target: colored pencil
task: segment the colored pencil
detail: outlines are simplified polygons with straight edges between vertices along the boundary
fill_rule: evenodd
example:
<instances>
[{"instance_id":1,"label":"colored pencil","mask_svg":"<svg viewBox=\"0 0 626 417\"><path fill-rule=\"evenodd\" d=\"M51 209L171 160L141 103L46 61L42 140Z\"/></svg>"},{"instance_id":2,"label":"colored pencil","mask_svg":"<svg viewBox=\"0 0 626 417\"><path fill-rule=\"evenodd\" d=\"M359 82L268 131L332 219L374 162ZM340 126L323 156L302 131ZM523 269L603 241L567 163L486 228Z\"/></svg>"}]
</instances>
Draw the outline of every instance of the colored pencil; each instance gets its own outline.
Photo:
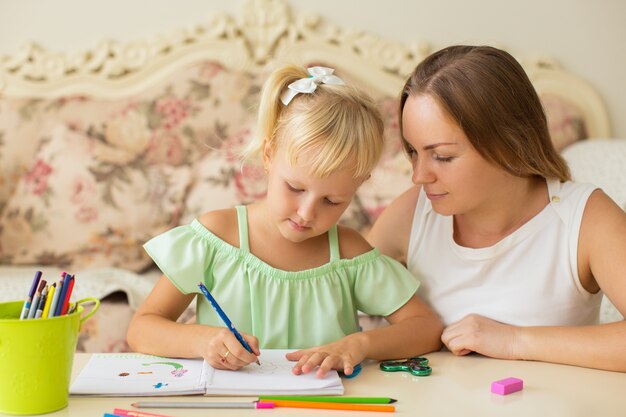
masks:
<instances>
[{"instance_id":1,"label":"colored pencil","mask_svg":"<svg viewBox=\"0 0 626 417\"><path fill-rule=\"evenodd\" d=\"M63 271L62 277L60 281L59 287L56 292L59 294L55 308L54 312L54 316L60 316L68 285L67 285L69 274Z\"/></svg>"},{"instance_id":2,"label":"colored pencil","mask_svg":"<svg viewBox=\"0 0 626 417\"><path fill-rule=\"evenodd\" d=\"M126 417L172 417L170 416L160 414L150 413L139 411L129 410L117 408L114 408L113 413L116 415Z\"/></svg>"},{"instance_id":3,"label":"colored pencil","mask_svg":"<svg viewBox=\"0 0 626 417\"><path fill-rule=\"evenodd\" d=\"M38 309L39 302L41 298L42 292L46 284L46 280L41 279L39 282L39 286L33 298L33 300L30 307L27 318L31 319L35 318L37 307Z\"/></svg>"},{"instance_id":4,"label":"colored pencil","mask_svg":"<svg viewBox=\"0 0 626 417\"><path fill-rule=\"evenodd\" d=\"M56 310L62 289L63 285L63 278L56 283L57 284L50 307L48 314L48 317L52 317L56 316Z\"/></svg>"},{"instance_id":5,"label":"colored pencil","mask_svg":"<svg viewBox=\"0 0 626 417\"><path fill-rule=\"evenodd\" d=\"M271 400L275 407L303 408L318 409L348 410L359 411L395 412L395 406L391 405L379 405L363 404L341 403L318 402L310 401L301 401L279 400Z\"/></svg>"},{"instance_id":6,"label":"colored pencil","mask_svg":"<svg viewBox=\"0 0 626 417\"><path fill-rule=\"evenodd\" d=\"M48 287L47 285L43 288L37 309L35 314L35 318L37 318L37 319L42 317L44 308L46 303L47 303L48 291Z\"/></svg>"},{"instance_id":7,"label":"colored pencil","mask_svg":"<svg viewBox=\"0 0 626 417\"><path fill-rule=\"evenodd\" d=\"M43 311L42 316L42 318L47 318L49 314L50 308L52 304L52 300L53 300L56 289L56 283L53 283L49 290L46 301Z\"/></svg>"},{"instance_id":8,"label":"colored pencil","mask_svg":"<svg viewBox=\"0 0 626 417\"><path fill-rule=\"evenodd\" d=\"M64 298L60 313L60 315L64 315L66 314L69 307L69 303L74 284L75 280L73 275L69 275L69 273L66 277L65 283L67 288L67 290L64 295L65 298ZM61 301L60 299L59 302Z\"/></svg>"},{"instance_id":9,"label":"colored pencil","mask_svg":"<svg viewBox=\"0 0 626 417\"><path fill-rule=\"evenodd\" d=\"M208 409L265 409L274 408L274 402L138 402L130 404L134 407L139 408L185 408Z\"/></svg>"},{"instance_id":10,"label":"colored pencil","mask_svg":"<svg viewBox=\"0 0 626 417\"><path fill-rule=\"evenodd\" d=\"M266 395L257 397L261 401L266 401L283 400L298 401L321 402L343 403L362 404L387 404L394 403L398 400L387 397L357 397L335 396L309 396L287 395Z\"/></svg>"}]
</instances>

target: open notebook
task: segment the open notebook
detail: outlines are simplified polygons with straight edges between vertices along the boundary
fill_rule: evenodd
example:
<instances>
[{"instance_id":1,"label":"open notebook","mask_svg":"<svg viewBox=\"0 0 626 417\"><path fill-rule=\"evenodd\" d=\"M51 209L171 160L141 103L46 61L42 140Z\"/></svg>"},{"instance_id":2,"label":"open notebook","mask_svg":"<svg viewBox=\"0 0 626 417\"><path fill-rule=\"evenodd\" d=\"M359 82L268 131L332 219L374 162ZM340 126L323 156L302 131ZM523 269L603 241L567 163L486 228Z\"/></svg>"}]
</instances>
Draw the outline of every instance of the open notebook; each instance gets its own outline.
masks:
<instances>
[{"instance_id":1,"label":"open notebook","mask_svg":"<svg viewBox=\"0 0 626 417\"><path fill-rule=\"evenodd\" d=\"M341 380L336 371L331 372L324 378L317 378L314 373L296 376L291 371L294 364L284 357L288 350L262 350L260 358L261 366L253 363L238 371L216 370L201 359L176 359L132 353L111 353L93 354L90 359L70 387L70 394L75 395L142 396L158 396L199 394L214 395L270 395L274 394L297 395L342 395L344 390Z\"/></svg>"}]
</instances>

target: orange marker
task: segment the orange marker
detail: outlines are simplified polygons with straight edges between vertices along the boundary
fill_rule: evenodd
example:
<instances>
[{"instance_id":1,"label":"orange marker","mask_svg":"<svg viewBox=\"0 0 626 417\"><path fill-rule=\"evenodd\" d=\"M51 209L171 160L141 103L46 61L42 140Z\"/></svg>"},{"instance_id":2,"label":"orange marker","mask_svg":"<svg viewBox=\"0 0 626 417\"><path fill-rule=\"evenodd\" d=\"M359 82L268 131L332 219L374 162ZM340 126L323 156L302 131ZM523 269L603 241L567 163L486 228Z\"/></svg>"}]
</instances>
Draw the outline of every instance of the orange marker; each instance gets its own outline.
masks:
<instances>
[{"instance_id":1,"label":"orange marker","mask_svg":"<svg viewBox=\"0 0 626 417\"><path fill-rule=\"evenodd\" d=\"M281 400L272 400L276 408L277 407L302 408L321 409L347 410L360 411L394 412L395 412L395 406L391 405L376 405L366 404L344 403L335 403L321 402L303 401Z\"/></svg>"}]
</instances>

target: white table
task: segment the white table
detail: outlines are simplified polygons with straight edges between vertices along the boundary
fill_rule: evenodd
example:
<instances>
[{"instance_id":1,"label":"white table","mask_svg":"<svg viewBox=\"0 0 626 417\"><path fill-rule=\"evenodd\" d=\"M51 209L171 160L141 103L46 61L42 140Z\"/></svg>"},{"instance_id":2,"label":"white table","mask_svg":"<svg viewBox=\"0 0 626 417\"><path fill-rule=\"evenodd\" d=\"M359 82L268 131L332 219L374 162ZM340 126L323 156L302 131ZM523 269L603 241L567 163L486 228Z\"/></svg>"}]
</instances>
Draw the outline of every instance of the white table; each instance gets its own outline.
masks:
<instances>
[{"instance_id":1,"label":"white table","mask_svg":"<svg viewBox=\"0 0 626 417\"><path fill-rule=\"evenodd\" d=\"M378 370L378 364L373 362L366 365L360 375L353 379L344 380L346 396L388 396L396 399L396 414L421 417L432 416L507 416L546 416L555 417L596 416L601 417L626 416L626 374L567 366L534 362L496 360L476 355L456 357L446 351L426 355L433 369L432 375L427 377L415 377L405 373L386 373ZM62 410L47 415L57 417L99 417L115 408L131 409L130 403L138 401L232 401L234 398L193 396L181 397L136 398L106 397L70 397L69 406ZM377 413L346 411L277 408L272 410L143 409L137 410L179 417L236 416L339 416L349 417L359 415L394 415L390 413ZM503 396L490 393L490 382L511 376L524 379L523 391ZM75 358L73 373L74 378L87 361L90 355L78 353Z\"/></svg>"}]
</instances>

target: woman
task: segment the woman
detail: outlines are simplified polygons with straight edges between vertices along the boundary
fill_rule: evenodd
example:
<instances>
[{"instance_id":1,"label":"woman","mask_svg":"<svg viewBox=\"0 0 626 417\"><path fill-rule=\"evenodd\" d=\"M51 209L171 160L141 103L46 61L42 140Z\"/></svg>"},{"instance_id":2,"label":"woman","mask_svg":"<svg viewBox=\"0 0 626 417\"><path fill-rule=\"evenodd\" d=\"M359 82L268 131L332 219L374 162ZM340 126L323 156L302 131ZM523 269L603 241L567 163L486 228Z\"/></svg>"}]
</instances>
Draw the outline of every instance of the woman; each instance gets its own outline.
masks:
<instances>
[{"instance_id":1,"label":"woman","mask_svg":"<svg viewBox=\"0 0 626 417\"><path fill-rule=\"evenodd\" d=\"M517 61L506 52L491 47L453 46L436 52L419 64L406 83L401 96L401 125L404 147L413 164L413 187L395 200L379 218L369 234L369 241L384 253L404 262L422 283L420 295L440 316L445 326L441 341L457 356L475 352L496 358L547 361L609 370L626 371L626 321L597 325L602 293L606 294L624 316L626 307L626 215L606 194L590 185L573 183L566 163L553 147L540 101L527 76Z\"/></svg>"}]
</instances>

